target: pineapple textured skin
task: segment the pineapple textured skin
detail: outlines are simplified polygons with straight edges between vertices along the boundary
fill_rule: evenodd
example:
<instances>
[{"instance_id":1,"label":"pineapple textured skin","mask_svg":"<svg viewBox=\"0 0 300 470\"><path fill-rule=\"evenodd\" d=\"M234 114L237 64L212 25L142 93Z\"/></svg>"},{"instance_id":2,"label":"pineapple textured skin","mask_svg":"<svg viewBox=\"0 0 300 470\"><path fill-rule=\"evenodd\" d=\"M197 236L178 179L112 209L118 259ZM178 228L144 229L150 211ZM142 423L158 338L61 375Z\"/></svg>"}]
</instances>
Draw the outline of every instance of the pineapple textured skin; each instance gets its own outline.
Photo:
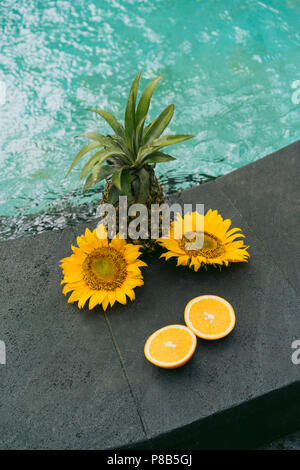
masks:
<instances>
[{"instance_id":1,"label":"pineapple textured skin","mask_svg":"<svg viewBox=\"0 0 300 470\"><path fill-rule=\"evenodd\" d=\"M166 198L162 187L159 183L153 171L150 182L150 193L146 202L146 206L148 215L148 233L151 234L151 205L156 204L160 205L166 202ZM157 249L157 245L155 244L155 240L152 240L150 235L148 239L144 239L132 240L128 235L127 242L142 245L144 250L147 254L151 254ZM101 203L108 203L109 199L109 194L111 190L113 185L111 181L106 181L105 188L102 194ZM117 202L115 206L116 210L116 231L119 232L119 206ZM133 199L132 204L139 202ZM128 222L130 222L131 218L129 215ZM160 225L161 223L161 215L160 217Z\"/></svg>"}]
</instances>

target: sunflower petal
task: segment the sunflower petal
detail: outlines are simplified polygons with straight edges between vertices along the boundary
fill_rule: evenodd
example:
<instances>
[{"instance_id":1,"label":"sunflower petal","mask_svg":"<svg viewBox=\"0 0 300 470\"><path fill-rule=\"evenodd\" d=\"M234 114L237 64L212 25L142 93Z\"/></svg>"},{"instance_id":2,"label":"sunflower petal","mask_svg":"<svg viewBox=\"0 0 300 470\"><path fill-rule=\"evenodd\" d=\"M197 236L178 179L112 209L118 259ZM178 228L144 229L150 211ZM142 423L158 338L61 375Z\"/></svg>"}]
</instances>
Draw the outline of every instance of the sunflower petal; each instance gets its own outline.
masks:
<instances>
[{"instance_id":1,"label":"sunflower petal","mask_svg":"<svg viewBox=\"0 0 300 470\"><path fill-rule=\"evenodd\" d=\"M116 300L116 295L115 291L109 291L107 294L111 307L113 306Z\"/></svg>"},{"instance_id":2,"label":"sunflower petal","mask_svg":"<svg viewBox=\"0 0 300 470\"><path fill-rule=\"evenodd\" d=\"M105 312L109 303L109 300L107 294L106 296L103 300L102 303L102 307Z\"/></svg>"},{"instance_id":3,"label":"sunflower petal","mask_svg":"<svg viewBox=\"0 0 300 470\"><path fill-rule=\"evenodd\" d=\"M126 304L126 296L123 290L124 289L118 288L116 291L116 301L117 301L122 304Z\"/></svg>"},{"instance_id":4,"label":"sunflower petal","mask_svg":"<svg viewBox=\"0 0 300 470\"><path fill-rule=\"evenodd\" d=\"M187 255L183 255L185 256L179 256L177 260L177 266L182 265L186 266L187 265L189 260L189 256Z\"/></svg>"}]
</instances>

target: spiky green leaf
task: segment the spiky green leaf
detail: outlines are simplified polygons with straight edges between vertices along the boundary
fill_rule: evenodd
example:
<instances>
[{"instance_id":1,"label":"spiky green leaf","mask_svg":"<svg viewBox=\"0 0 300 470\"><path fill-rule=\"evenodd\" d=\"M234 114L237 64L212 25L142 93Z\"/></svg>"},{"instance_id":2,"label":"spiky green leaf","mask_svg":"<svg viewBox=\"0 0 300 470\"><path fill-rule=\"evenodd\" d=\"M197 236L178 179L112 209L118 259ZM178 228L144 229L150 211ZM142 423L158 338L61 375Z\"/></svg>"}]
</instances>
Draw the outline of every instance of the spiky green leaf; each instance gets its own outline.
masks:
<instances>
[{"instance_id":1,"label":"spiky green leaf","mask_svg":"<svg viewBox=\"0 0 300 470\"><path fill-rule=\"evenodd\" d=\"M99 162L103 163L105 160L109 159L113 161L114 161L115 158L117 162L118 160L121 164L125 162L121 159L125 156L124 155L121 151L119 152L117 152L115 148L111 148L113 149L105 149L105 153L102 154L100 159Z\"/></svg>"},{"instance_id":2,"label":"spiky green leaf","mask_svg":"<svg viewBox=\"0 0 300 470\"><path fill-rule=\"evenodd\" d=\"M85 183L83 190L84 192L88 189L104 179L105 179L112 175L115 170L115 167L110 165L104 165L100 164L95 167L93 171L88 177Z\"/></svg>"},{"instance_id":3,"label":"spiky green leaf","mask_svg":"<svg viewBox=\"0 0 300 470\"><path fill-rule=\"evenodd\" d=\"M135 135L135 119L134 102L132 93L130 93L128 99L125 115L125 137L126 145L131 152L135 151L134 150L133 143L134 143Z\"/></svg>"},{"instance_id":4,"label":"spiky green leaf","mask_svg":"<svg viewBox=\"0 0 300 470\"><path fill-rule=\"evenodd\" d=\"M88 161L83 167L80 174L80 179L84 178L95 166L97 164L98 164L103 154L105 154L106 150L104 149L100 151L95 153Z\"/></svg>"},{"instance_id":5,"label":"spiky green leaf","mask_svg":"<svg viewBox=\"0 0 300 470\"><path fill-rule=\"evenodd\" d=\"M156 147L162 148L163 147L176 144L190 139L194 137L193 135L178 135L174 134L176 135L171 135L163 136L159 138L155 139L151 142L151 146Z\"/></svg>"},{"instance_id":6,"label":"spiky green leaf","mask_svg":"<svg viewBox=\"0 0 300 470\"><path fill-rule=\"evenodd\" d=\"M129 161L133 164L134 160L132 156L132 154L126 146L124 141L121 137L117 135L114 135L110 137L112 138L112 139L115 143L124 153Z\"/></svg>"},{"instance_id":7,"label":"spiky green leaf","mask_svg":"<svg viewBox=\"0 0 300 470\"><path fill-rule=\"evenodd\" d=\"M102 110L91 108L87 109L96 113L102 117L110 126L114 131L116 134L124 138L125 132L124 133L124 128L117 120L114 115L104 110Z\"/></svg>"},{"instance_id":8,"label":"spiky green leaf","mask_svg":"<svg viewBox=\"0 0 300 470\"><path fill-rule=\"evenodd\" d=\"M114 141L109 137L95 132L87 132L87 133L77 136L80 137L84 137L90 139L99 143L103 146L106 147L114 147L115 145Z\"/></svg>"},{"instance_id":9,"label":"spiky green leaf","mask_svg":"<svg viewBox=\"0 0 300 470\"><path fill-rule=\"evenodd\" d=\"M151 154L150 155L145 157L142 161L143 164L149 164L147 163L153 164L171 161L177 159L170 155L160 152L154 152L155 153Z\"/></svg>"},{"instance_id":10,"label":"spiky green leaf","mask_svg":"<svg viewBox=\"0 0 300 470\"><path fill-rule=\"evenodd\" d=\"M94 141L87 144L83 147L81 149L75 157L67 172L66 176L67 176L76 164L84 155L90 151L94 150L94 149L102 147L104 145L99 144L99 142L96 142Z\"/></svg>"},{"instance_id":11,"label":"spiky green leaf","mask_svg":"<svg viewBox=\"0 0 300 470\"><path fill-rule=\"evenodd\" d=\"M162 79L163 75L160 75L150 82L145 89L142 94L137 107L136 114L136 127L138 127L137 137L136 135L137 149L140 145L142 140L143 132L143 128L149 108L151 99L154 91L158 83Z\"/></svg>"},{"instance_id":12,"label":"spiky green leaf","mask_svg":"<svg viewBox=\"0 0 300 470\"><path fill-rule=\"evenodd\" d=\"M123 164L122 159L120 162L118 159L118 155L115 150L116 149L104 149L100 151L95 153L83 168L81 174L81 178L82 178L92 169L99 165L102 165L104 162L112 157L115 157L118 166Z\"/></svg>"},{"instance_id":13,"label":"spiky green leaf","mask_svg":"<svg viewBox=\"0 0 300 470\"><path fill-rule=\"evenodd\" d=\"M140 162L145 156L149 155L166 146L172 145L185 141L194 137L195 136L189 135L170 135L166 136L163 136L159 138L152 141L150 145L145 145L143 146L139 149L137 161Z\"/></svg>"},{"instance_id":14,"label":"spiky green leaf","mask_svg":"<svg viewBox=\"0 0 300 470\"><path fill-rule=\"evenodd\" d=\"M175 107L173 104L171 104L163 110L161 114L154 120L150 124L144 132L143 139L143 143L146 144L150 143L161 135L168 125L172 118L174 113Z\"/></svg>"},{"instance_id":15,"label":"spiky green leaf","mask_svg":"<svg viewBox=\"0 0 300 470\"><path fill-rule=\"evenodd\" d=\"M121 194L127 196L128 200L128 202L131 202L132 198L131 183L131 179L130 172L126 171L126 167L124 167L114 172L112 176L112 180L113 184L117 187Z\"/></svg>"},{"instance_id":16,"label":"spiky green leaf","mask_svg":"<svg viewBox=\"0 0 300 470\"><path fill-rule=\"evenodd\" d=\"M135 143L135 148L136 148L138 152L138 150L142 142L143 132L144 125L146 117L140 121L136 128Z\"/></svg>"},{"instance_id":17,"label":"spiky green leaf","mask_svg":"<svg viewBox=\"0 0 300 470\"><path fill-rule=\"evenodd\" d=\"M121 194L117 187L113 185L110 189L107 200L107 202L115 206L118 203L119 197Z\"/></svg>"},{"instance_id":18,"label":"spiky green leaf","mask_svg":"<svg viewBox=\"0 0 300 470\"><path fill-rule=\"evenodd\" d=\"M132 83L131 89L133 96L134 108L135 110L136 105L136 101L138 92L139 84L140 80L141 72L138 72L138 73L134 79Z\"/></svg>"},{"instance_id":19,"label":"spiky green leaf","mask_svg":"<svg viewBox=\"0 0 300 470\"><path fill-rule=\"evenodd\" d=\"M134 145L136 126L135 114L136 100L138 91L140 76L139 72L134 79L132 83L127 102L125 113L125 120L124 118L125 126L125 137L127 146L130 150L134 150Z\"/></svg>"},{"instance_id":20,"label":"spiky green leaf","mask_svg":"<svg viewBox=\"0 0 300 470\"><path fill-rule=\"evenodd\" d=\"M121 178L123 170L123 168L121 168L113 173L112 177L112 181L115 186L121 191Z\"/></svg>"},{"instance_id":21,"label":"spiky green leaf","mask_svg":"<svg viewBox=\"0 0 300 470\"><path fill-rule=\"evenodd\" d=\"M136 113L136 120L137 124L141 121L146 118L150 104L151 99L155 88L161 79L162 79L163 75L160 75L150 82L147 86L143 92L139 101L139 102Z\"/></svg>"}]
</instances>

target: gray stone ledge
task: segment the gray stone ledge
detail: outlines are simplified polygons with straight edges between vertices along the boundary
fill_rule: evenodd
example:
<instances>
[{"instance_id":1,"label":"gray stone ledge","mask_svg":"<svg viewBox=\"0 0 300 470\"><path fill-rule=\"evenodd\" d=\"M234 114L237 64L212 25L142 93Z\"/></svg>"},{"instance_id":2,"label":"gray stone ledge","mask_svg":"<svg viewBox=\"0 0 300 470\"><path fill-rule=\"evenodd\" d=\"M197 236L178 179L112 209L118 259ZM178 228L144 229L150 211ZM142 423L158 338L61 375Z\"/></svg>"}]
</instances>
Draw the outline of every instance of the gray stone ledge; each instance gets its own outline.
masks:
<instances>
[{"instance_id":1,"label":"gray stone ledge","mask_svg":"<svg viewBox=\"0 0 300 470\"><path fill-rule=\"evenodd\" d=\"M299 220L300 141L290 146L214 181L184 191L178 199L183 203L204 203L207 208L218 209L225 218L231 218L233 226L241 227L250 246L251 259L248 264L237 264L221 271L211 269L194 273L182 267L176 268L175 263L154 259L144 271L145 286L136 290L137 297L134 303L112 308L105 315L100 311L78 310L76 306L68 304L61 293L59 260L70 253L70 245L85 227L80 225L62 230L0 243L1 278L0 287L0 339L5 341L7 350L7 365L0 365L0 449L18 449L197 448L243 448L256 446L300 427L300 367L291 362L291 342L300 338L299 294ZM199 340L195 356L184 367L171 371L159 369L147 362L143 354L144 341L155 329L171 323L183 323L183 312L188 299L206 293L217 294L229 300L236 310L237 322L234 332L220 341L210 342Z\"/></svg>"}]
</instances>

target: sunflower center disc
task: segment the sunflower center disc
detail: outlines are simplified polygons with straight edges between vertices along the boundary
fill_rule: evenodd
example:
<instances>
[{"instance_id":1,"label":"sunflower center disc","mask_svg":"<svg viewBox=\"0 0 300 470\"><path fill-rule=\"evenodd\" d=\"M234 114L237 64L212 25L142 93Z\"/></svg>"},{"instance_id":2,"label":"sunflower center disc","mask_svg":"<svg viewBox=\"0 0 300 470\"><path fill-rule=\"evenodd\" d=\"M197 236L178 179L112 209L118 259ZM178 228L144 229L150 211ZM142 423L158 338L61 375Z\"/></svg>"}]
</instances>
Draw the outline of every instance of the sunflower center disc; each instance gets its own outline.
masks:
<instances>
[{"instance_id":1,"label":"sunflower center disc","mask_svg":"<svg viewBox=\"0 0 300 470\"><path fill-rule=\"evenodd\" d=\"M223 254L225 250L220 240L215 236L207 232L189 232L180 240L179 245L185 252L191 256L195 256L200 255L204 256L207 258L215 258ZM197 234L202 236L202 238L198 237L199 239L203 240L203 244L201 248L193 250L194 249L188 249L189 245L196 242L197 243ZM203 235L204 233L204 240L202 239Z\"/></svg>"},{"instance_id":2,"label":"sunflower center disc","mask_svg":"<svg viewBox=\"0 0 300 470\"><path fill-rule=\"evenodd\" d=\"M115 274L115 265L108 259L104 257L94 261L94 263L93 267L95 272L103 279L108 281L113 279Z\"/></svg>"},{"instance_id":3,"label":"sunflower center disc","mask_svg":"<svg viewBox=\"0 0 300 470\"><path fill-rule=\"evenodd\" d=\"M91 289L98 290L113 290L122 285L127 273L125 260L121 253L113 248L107 247L97 249L93 250L90 254L88 254L82 265L83 277Z\"/></svg>"}]
</instances>

